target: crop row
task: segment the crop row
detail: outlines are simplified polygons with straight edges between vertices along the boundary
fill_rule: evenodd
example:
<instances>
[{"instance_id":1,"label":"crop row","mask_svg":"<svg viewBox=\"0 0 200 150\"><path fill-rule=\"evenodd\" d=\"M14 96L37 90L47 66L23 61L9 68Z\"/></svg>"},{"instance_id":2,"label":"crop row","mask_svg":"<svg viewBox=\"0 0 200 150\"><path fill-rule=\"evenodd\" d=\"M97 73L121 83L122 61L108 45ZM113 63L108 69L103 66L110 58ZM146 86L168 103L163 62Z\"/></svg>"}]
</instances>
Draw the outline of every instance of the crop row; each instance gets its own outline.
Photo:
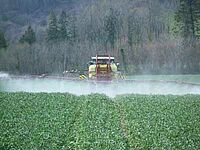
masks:
<instances>
[{"instance_id":1,"label":"crop row","mask_svg":"<svg viewBox=\"0 0 200 150\"><path fill-rule=\"evenodd\" d=\"M129 95L119 96L113 99L103 95L95 94L84 96L77 96L69 94L50 94L40 93L36 94L26 93L0 93L0 149L75 149L79 150L88 149L93 149L97 150L106 149L110 150L137 149L200 149L200 96L196 95L176 96L155 96Z\"/></svg>"},{"instance_id":2,"label":"crop row","mask_svg":"<svg viewBox=\"0 0 200 150\"><path fill-rule=\"evenodd\" d=\"M12 94L8 93L6 94L1 94L0 98L1 102L0 107L1 111L0 128L1 137L0 138L0 149L60 149L65 146L69 146L66 142L70 140L71 134L71 129L76 118L78 102L75 96L71 95L55 94L28 94L20 93Z\"/></svg>"},{"instance_id":3,"label":"crop row","mask_svg":"<svg viewBox=\"0 0 200 150\"><path fill-rule=\"evenodd\" d=\"M183 96L152 96L130 95L128 96L118 97L117 101L122 108L123 108L126 125L128 129L129 144L132 149L194 149L199 149L200 147L200 100L200 96L191 95Z\"/></svg>"}]
</instances>

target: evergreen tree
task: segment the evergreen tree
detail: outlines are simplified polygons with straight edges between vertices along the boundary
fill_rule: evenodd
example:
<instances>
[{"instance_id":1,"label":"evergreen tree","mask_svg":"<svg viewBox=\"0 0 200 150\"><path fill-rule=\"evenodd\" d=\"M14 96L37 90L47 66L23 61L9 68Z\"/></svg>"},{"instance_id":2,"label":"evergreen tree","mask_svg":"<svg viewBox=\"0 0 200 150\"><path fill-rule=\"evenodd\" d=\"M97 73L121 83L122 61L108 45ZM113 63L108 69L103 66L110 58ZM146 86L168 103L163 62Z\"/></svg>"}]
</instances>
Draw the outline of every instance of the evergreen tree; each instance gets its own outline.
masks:
<instances>
[{"instance_id":1,"label":"evergreen tree","mask_svg":"<svg viewBox=\"0 0 200 150\"><path fill-rule=\"evenodd\" d=\"M67 16L65 11L62 11L62 12L59 19L58 23L59 25L58 26L58 30L59 32L58 33L59 39L64 40L68 39L67 26Z\"/></svg>"},{"instance_id":2,"label":"evergreen tree","mask_svg":"<svg viewBox=\"0 0 200 150\"><path fill-rule=\"evenodd\" d=\"M31 26L28 26L27 30L25 32L22 36L19 41L21 42L19 43L28 43L29 45L33 44L36 40L35 32L33 30Z\"/></svg>"},{"instance_id":3,"label":"evergreen tree","mask_svg":"<svg viewBox=\"0 0 200 150\"><path fill-rule=\"evenodd\" d=\"M142 23L141 23L140 19L135 17L134 14L130 14L128 17L128 23L127 21L128 29L128 43L132 50L133 44L137 44L136 45L140 43L142 39L141 26Z\"/></svg>"},{"instance_id":4,"label":"evergreen tree","mask_svg":"<svg viewBox=\"0 0 200 150\"><path fill-rule=\"evenodd\" d=\"M77 37L77 30L76 19L77 19L75 15L75 14L68 16L68 21L67 30L70 42L71 41L75 41Z\"/></svg>"},{"instance_id":5,"label":"evergreen tree","mask_svg":"<svg viewBox=\"0 0 200 150\"><path fill-rule=\"evenodd\" d=\"M0 49L5 48L7 48L7 43L3 32L0 31Z\"/></svg>"},{"instance_id":6,"label":"evergreen tree","mask_svg":"<svg viewBox=\"0 0 200 150\"><path fill-rule=\"evenodd\" d=\"M200 17L200 0L180 0L180 5L179 9L176 13L176 14L175 18L178 24L179 28L181 32L185 38L192 37L200 37L198 34L200 30L200 23L199 25Z\"/></svg>"},{"instance_id":7,"label":"evergreen tree","mask_svg":"<svg viewBox=\"0 0 200 150\"><path fill-rule=\"evenodd\" d=\"M66 40L70 41L74 40L76 36L76 32L75 17L72 16L68 14L65 13L67 12L62 11L62 12L59 19L58 24L58 38L61 40Z\"/></svg>"},{"instance_id":8,"label":"evergreen tree","mask_svg":"<svg viewBox=\"0 0 200 150\"><path fill-rule=\"evenodd\" d=\"M47 35L47 39L46 37L47 41L54 41L58 39L58 31L57 18L54 12L55 11L51 11L49 17L48 22Z\"/></svg>"},{"instance_id":9,"label":"evergreen tree","mask_svg":"<svg viewBox=\"0 0 200 150\"><path fill-rule=\"evenodd\" d=\"M108 15L106 16L105 21L105 30L107 34L107 41L110 43L112 48L114 49L114 45L117 38L118 26L118 20L117 13L118 12L114 11L114 9L110 8L110 11Z\"/></svg>"}]
</instances>

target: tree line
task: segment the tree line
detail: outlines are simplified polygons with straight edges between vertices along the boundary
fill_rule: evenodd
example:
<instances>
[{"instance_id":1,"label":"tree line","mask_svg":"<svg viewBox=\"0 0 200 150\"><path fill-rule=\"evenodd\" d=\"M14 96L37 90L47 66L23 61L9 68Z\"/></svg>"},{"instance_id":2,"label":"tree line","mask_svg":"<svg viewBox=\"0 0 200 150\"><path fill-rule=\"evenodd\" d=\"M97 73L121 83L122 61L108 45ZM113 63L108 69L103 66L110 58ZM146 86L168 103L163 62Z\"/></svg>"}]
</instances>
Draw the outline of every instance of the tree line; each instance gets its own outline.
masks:
<instances>
[{"instance_id":1,"label":"tree line","mask_svg":"<svg viewBox=\"0 0 200 150\"><path fill-rule=\"evenodd\" d=\"M18 11L22 12L31 13L33 10L41 8L44 9L46 7L51 7L55 5L60 0L13 0L15 1L11 0L1 0L0 3L0 8L1 12L4 12L2 13L9 11Z\"/></svg>"},{"instance_id":2,"label":"tree line","mask_svg":"<svg viewBox=\"0 0 200 150\"><path fill-rule=\"evenodd\" d=\"M48 23L44 31L44 35L41 41L37 41L37 34L30 25L16 43L8 45L6 41L2 40L4 36L1 32L0 36L0 47L5 42L3 49L7 48L7 50L1 51L1 61L0 69L22 73L40 74L43 73L61 73L65 70L76 69L82 71L86 69L86 64L89 60L91 56L97 53L102 54L108 53L116 57L119 62L126 64L125 71L131 74L141 73L158 74L200 73L200 44L199 40L200 36L200 0L157 0L153 1L143 0L145 1L137 0L133 1L125 0L124 2L111 0L112 1L91 1L88 6L83 3L81 7L77 10L65 11L57 12L52 10L47 19Z\"/></svg>"}]
</instances>

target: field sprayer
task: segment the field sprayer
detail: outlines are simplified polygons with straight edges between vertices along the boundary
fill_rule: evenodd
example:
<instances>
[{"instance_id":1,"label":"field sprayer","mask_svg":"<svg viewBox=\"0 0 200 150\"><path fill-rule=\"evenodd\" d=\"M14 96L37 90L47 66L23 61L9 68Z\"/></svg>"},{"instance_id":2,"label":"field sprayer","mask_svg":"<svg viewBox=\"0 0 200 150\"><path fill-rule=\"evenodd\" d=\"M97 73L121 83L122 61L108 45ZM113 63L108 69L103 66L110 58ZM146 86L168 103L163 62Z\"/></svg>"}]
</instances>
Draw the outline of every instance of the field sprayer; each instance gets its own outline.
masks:
<instances>
[{"instance_id":1,"label":"field sprayer","mask_svg":"<svg viewBox=\"0 0 200 150\"><path fill-rule=\"evenodd\" d=\"M88 67L88 79L101 80L106 80L119 79L123 78L120 71L119 70L119 63L117 63L115 62L115 58L109 55L96 55L95 57L91 57L91 61L87 63Z\"/></svg>"}]
</instances>

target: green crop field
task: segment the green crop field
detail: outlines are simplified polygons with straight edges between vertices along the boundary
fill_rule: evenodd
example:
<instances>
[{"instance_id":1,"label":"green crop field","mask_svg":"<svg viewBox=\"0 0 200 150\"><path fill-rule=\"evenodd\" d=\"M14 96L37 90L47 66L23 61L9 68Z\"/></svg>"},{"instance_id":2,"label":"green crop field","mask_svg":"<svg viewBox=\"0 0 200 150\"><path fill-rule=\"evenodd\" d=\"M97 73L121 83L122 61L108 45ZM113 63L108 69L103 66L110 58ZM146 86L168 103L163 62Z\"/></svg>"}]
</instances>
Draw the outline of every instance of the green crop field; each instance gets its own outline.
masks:
<instances>
[{"instance_id":1,"label":"green crop field","mask_svg":"<svg viewBox=\"0 0 200 150\"><path fill-rule=\"evenodd\" d=\"M196 149L200 149L200 95L173 96L139 95L128 95L118 96L112 99L106 96L98 94L94 94L85 96L77 96L69 94L50 94L40 93L36 94L30 93L0 93L0 149L50 149L54 150L77 149L112 150L145 149L185 149L189 150Z\"/></svg>"}]
</instances>

